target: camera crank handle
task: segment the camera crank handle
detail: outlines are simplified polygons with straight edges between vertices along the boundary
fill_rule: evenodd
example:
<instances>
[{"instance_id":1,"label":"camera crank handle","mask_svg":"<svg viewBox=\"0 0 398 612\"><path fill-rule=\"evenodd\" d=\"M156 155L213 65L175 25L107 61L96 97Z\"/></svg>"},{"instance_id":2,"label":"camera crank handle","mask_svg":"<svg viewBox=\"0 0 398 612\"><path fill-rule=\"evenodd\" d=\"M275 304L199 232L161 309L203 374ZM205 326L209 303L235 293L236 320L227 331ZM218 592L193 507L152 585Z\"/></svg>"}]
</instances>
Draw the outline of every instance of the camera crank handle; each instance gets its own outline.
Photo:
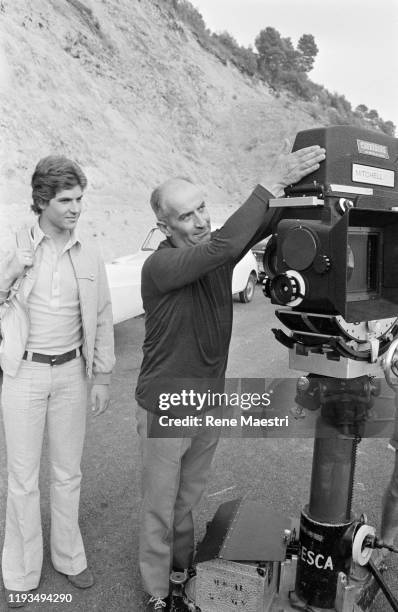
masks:
<instances>
[{"instance_id":1,"label":"camera crank handle","mask_svg":"<svg viewBox=\"0 0 398 612\"><path fill-rule=\"evenodd\" d=\"M398 547L396 546L385 543L384 540L382 540L376 537L372 538L370 537L365 539L364 545L375 549L380 549L384 548L394 553L398 553Z\"/></svg>"}]
</instances>

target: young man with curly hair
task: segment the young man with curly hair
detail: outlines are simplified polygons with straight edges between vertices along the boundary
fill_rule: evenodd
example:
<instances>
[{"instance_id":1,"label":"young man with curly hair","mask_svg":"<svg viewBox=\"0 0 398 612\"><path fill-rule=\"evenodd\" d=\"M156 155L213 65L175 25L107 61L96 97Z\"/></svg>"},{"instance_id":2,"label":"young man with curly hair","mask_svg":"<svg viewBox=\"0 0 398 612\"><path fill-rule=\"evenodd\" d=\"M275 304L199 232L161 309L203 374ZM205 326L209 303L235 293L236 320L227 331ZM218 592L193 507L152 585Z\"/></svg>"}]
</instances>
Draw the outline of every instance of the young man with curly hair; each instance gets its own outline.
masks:
<instances>
[{"instance_id":1,"label":"young man with curly hair","mask_svg":"<svg viewBox=\"0 0 398 612\"><path fill-rule=\"evenodd\" d=\"M25 604L21 595L37 588L40 580L43 554L39 485L39 469L44 430L46 423L48 432L51 490L51 557L55 569L66 576L74 586L86 589L95 581L88 567L78 521L81 474L80 465L85 434L87 391L88 378L92 378L91 399L94 414L101 414L109 403L109 384L114 361L112 309L104 264L94 246L80 239L76 231L82 208L82 199L87 180L80 167L67 157L51 155L39 161L32 177L32 209L38 218L34 227L17 232L11 248L0 264L0 299L2 342L0 363L3 370L2 407L7 452L8 490L4 544L2 558L2 572L9 607L21 607Z\"/></svg>"}]
</instances>

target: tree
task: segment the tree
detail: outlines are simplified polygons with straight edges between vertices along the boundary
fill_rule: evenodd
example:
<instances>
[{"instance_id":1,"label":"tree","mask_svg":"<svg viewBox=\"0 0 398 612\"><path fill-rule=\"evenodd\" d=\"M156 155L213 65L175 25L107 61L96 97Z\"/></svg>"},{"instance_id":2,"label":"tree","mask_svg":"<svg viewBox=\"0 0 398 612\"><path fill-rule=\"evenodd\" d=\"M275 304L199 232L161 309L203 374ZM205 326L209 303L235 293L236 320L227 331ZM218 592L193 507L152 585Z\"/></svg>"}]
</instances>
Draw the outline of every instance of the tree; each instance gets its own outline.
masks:
<instances>
[{"instance_id":1,"label":"tree","mask_svg":"<svg viewBox=\"0 0 398 612\"><path fill-rule=\"evenodd\" d=\"M259 69L263 76L272 83L276 81L283 65L284 58L284 54L281 37L278 31L271 27L267 27L266 29L261 31L255 40L255 45L259 55Z\"/></svg>"},{"instance_id":2,"label":"tree","mask_svg":"<svg viewBox=\"0 0 398 612\"><path fill-rule=\"evenodd\" d=\"M287 70L282 72L280 78L280 82L281 86L287 89L300 98L306 100L311 100L312 92L309 80L306 73L298 71Z\"/></svg>"},{"instance_id":3,"label":"tree","mask_svg":"<svg viewBox=\"0 0 398 612\"><path fill-rule=\"evenodd\" d=\"M391 136L395 136L395 133L396 127L392 121L391 120L387 120L382 123L381 128L385 133Z\"/></svg>"},{"instance_id":4,"label":"tree","mask_svg":"<svg viewBox=\"0 0 398 612\"><path fill-rule=\"evenodd\" d=\"M200 35L206 32L206 25L202 16L200 12L187 0L172 0L172 5L176 13L183 21L189 25L192 31Z\"/></svg>"},{"instance_id":5,"label":"tree","mask_svg":"<svg viewBox=\"0 0 398 612\"><path fill-rule=\"evenodd\" d=\"M250 47L247 48L243 47L239 47L238 57L240 64L249 75L255 75L257 71L257 56Z\"/></svg>"},{"instance_id":6,"label":"tree","mask_svg":"<svg viewBox=\"0 0 398 612\"><path fill-rule=\"evenodd\" d=\"M297 61L298 53L294 48L290 38L282 38L279 32L275 28L268 27L260 32L255 41L255 45L259 55L259 70L264 77L269 81L271 85L277 85L283 71L293 71L298 69Z\"/></svg>"},{"instance_id":7,"label":"tree","mask_svg":"<svg viewBox=\"0 0 398 612\"><path fill-rule=\"evenodd\" d=\"M292 71L296 70L300 71L299 63L298 62L300 54L294 47L289 37L285 38L281 38L282 47L284 55L283 66L283 70Z\"/></svg>"},{"instance_id":8,"label":"tree","mask_svg":"<svg viewBox=\"0 0 398 612\"><path fill-rule=\"evenodd\" d=\"M242 70L251 75L254 75L257 71L257 58L252 49L241 46L236 41L228 32L225 31L218 34L212 34L212 38L222 45L226 49L229 54L230 60Z\"/></svg>"},{"instance_id":9,"label":"tree","mask_svg":"<svg viewBox=\"0 0 398 612\"><path fill-rule=\"evenodd\" d=\"M308 72L312 69L315 57L318 51L313 35L309 34L302 35L298 43L297 49L295 49L290 38L282 38L279 32L270 26L261 31L254 42L259 55L259 71L273 86L277 85L282 81L292 81L292 76L294 72L303 74ZM308 96L308 91L307 84L300 77L295 85L295 89L298 83L303 84ZM284 72L290 73L287 75L283 76Z\"/></svg>"},{"instance_id":10,"label":"tree","mask_svg":"<svg viewBox=\"0 0 398 612\"><path fill-rule=\"evenodd\" d=\"M315 42L314 36L311 34L303 34L299 40L297 47L299 54L299 59L298 59L301 70L308 73L312 70L314 64L315 58L318 53L318 48Z\"/></svg>"},{"instance_id":11,"label":"tree","mask_svg":"<svg viewBox=\"0 0 398 612\"><path fill-rule=\"evenodd\" d=\"M215 35L214 35L223 45L232 51L236 51L239 47L239 46L237 42L227 31L224 31Z\"/></svg>"},{"instance_id":12,"label":"tree","mask_svg":"<svg viewBox=\"0 0 398 612\"><path fill-rule=\"evenodd\" d=\"M370 109L366 114L366 118L367 118L371 120L375 120L379 118L378 111L374 109Z\"/></svg>"},{"instance_id":13,"label":"tree","mask_svg":"<svg viewBox=\"0 0 398 612\"><path fill-rule=\"evenodd\" d=\"M369 110L367 106L363 104L359 104L356 108L355 111L361 114L361 115L365 115L368 111Z\"/></svg>"}]
</instances>

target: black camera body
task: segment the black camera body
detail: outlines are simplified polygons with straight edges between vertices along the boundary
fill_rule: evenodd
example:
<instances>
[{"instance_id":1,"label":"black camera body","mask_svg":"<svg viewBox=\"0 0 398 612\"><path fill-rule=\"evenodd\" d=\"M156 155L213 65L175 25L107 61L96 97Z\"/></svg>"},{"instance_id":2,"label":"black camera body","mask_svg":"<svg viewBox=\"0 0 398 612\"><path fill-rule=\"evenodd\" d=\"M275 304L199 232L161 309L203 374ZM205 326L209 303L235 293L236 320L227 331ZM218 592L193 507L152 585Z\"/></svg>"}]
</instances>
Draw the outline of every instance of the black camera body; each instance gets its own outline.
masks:
<instances>
[{"instance_id":1,"label":"black camera body","mask_svg":"<svg viewBox=\"0 0 398 612\"><path fill-rule=\"evenodd\" d=\"M285 190L285 198L271 200L270 206L278 208L277 220L273 228L273 235L265 251L264 266L267 274L266 291L274 304L287 305L299 311L340 315L348 322L366 321L398 316L398 189L396 175L398 156L398 139L380 133L347 126L334 126L303 131L297 134L293 150L316 144L326 148L326 158L318 170Z\"/></svg>"},{"instance_id":2,"label":"black camera body","mask_svg":"<svg viewBox=\"0 0 398 612\"><path fill-rule=\"evenodd\" d=\"M398 336L398 189L397 183L398 139L376 132L348 126L334 126L303 131L297 134L293 150L317 144L325 148L327 157L318 170L285 190L285 197L271 200L270 205L275 211L271 237L264 254L264 293L273 303L286 308L276 310L276 317L292 332L290 336L278 329L273 330L277 339L289 348L290 368L338 378L352 378L364 375L380 375L380 366L387 372L391 364L390 345Z\"/></svg>"}]
</instances>

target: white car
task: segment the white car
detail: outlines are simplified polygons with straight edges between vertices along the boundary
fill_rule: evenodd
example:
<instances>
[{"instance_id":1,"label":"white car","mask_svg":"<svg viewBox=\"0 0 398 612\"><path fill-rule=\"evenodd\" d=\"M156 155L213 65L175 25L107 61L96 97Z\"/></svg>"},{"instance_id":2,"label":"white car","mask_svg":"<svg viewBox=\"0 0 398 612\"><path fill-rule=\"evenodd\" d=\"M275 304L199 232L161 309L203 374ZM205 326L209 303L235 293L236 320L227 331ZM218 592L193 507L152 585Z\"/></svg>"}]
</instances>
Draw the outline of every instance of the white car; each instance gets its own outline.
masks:
<instances>
[{"instance_id":1,"label":"white car","mask_svg":"<svg viewBox=\"0 0 398 612\"><path fill-rule=\"evenodd\" d=\"M113 312L114 324L121 322L133 317L140 315L144 312L141 297L141 270L145 261L157 248L160 242L165 239L164 234L157 228L152 228L139 251L133 254L117 258L110 263L106 264L106 268L111 295ZM258 269L256 259L250 250L235 267L232 280L232 294L238 294L241 302L250 302L253 296L258 277Z\"/></svg>"}]
</instances>

